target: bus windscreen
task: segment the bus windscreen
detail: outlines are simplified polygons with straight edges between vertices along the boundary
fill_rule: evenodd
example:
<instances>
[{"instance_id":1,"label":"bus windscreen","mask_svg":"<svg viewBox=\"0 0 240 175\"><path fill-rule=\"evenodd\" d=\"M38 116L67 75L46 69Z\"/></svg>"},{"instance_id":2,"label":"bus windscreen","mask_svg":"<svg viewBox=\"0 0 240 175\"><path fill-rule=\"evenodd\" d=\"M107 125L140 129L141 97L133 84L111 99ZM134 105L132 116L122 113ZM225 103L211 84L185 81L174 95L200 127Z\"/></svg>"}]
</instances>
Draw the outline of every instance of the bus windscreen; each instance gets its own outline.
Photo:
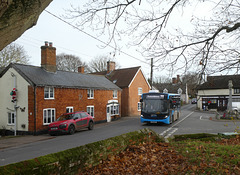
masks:
<instances>
[{"instance_id":1,"label":"bus windscreen","mask_svg":"<svg viewBox=\"0 0 240 175\"><path fill-rule=\"evenodd\" d=\"M151 99L146 98L143 102L142 107L142 112L149 113L160 113L164 114L168 113L167 100Z\"/></svg>"}]
</instances>

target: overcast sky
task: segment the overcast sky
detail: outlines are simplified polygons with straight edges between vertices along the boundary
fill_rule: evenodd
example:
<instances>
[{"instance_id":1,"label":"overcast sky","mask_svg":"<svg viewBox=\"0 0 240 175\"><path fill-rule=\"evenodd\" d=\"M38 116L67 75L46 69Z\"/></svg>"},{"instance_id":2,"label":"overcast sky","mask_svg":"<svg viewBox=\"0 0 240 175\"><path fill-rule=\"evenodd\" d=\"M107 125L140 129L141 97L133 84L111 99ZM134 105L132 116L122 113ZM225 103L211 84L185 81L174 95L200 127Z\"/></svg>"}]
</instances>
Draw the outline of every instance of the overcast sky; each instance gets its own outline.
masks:
<instances>
[{"instance_id":1,"label":"overcast sky","mask_svg":"<svg viewBox=\"0 0 240 175\"><path fill-rule=\"evenodd\" d=\"M53 42L53 46L57 48L56 49L57 54L64 53L68 54L72 54L80 57L82 61L88 62L95 57L102 55L109 55L113 53L113 49L110 47L101 48L103 44L95 39L80 31L72 27L60 20L45 11L40 15L40 16L36 25L25 32L20 38L16 40L16 43L22 45L30 57L30 65L40 66L41 62L41 52L40 47L44 45L44 41ZM140 54L135 51L136 48L129 48L123 47L122 51L138 59L135 59L123 53L118 53L115 57L117 62L120 63L121 68L133 67L137 66L141 66L147 79L150 74L150 61L149 64L143 63L147 60ZM55 0L45 9L48 11L58 16L62 16L65 12L64 9L70 8L70 4L78 4L84 1L68 0ZM154 73L154 77L163 75L166 76L163 72L160 73L156 71ZM92 30L85 31L91 35L96 36L96 35ZM174 76L181 73L175 72ZM192 16L186 12L185 15ZM187 21L191 19L190 18L185 20ZM179 19L175 20L179 22Z\"/></svg>"}]
</instances>

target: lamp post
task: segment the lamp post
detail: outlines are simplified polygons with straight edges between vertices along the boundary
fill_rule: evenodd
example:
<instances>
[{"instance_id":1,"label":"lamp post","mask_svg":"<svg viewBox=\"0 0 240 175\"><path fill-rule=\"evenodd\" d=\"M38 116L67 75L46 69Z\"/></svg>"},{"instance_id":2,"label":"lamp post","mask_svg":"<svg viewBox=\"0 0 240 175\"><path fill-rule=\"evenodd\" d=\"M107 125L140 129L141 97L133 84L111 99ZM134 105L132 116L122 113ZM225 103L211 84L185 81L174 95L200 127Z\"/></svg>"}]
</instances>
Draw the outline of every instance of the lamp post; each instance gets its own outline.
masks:
<instances>
[{"instance_id":1,"label":"lamp post","mask_svg":"<svg viewBox=\"0 0 240 175\"><path fill-rule=\"evenodd\" d=\"M232 80L229 80L228 86L229 88L229 96L228 107L228 111L232 111L232 86L233 88Z\"/></svg>"}]
</instances>

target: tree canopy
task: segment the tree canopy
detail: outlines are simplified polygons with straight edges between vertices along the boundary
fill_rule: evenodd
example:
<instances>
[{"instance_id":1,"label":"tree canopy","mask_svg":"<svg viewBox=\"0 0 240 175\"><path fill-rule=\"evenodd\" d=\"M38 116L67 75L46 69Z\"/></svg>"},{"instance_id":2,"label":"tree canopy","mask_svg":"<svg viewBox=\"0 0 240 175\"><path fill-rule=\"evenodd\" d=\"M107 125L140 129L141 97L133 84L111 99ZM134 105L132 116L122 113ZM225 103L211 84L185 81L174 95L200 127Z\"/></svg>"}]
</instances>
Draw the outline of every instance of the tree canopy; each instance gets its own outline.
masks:
<instances>
[{"instance_id":1,"label":"tree canopy","mask_svg":"<svg viewBox=\"0 0 240 175\"><path fill-rule=\"evenodd\" d=\"M78 67L82 66L85 67L88 65L85 62L81 61L81 59L77 56L69 54L61 53L56 56L56 61L57 69L60 70L74 72L78 72Z\"/></svg>"},{"instance_id":2,"label":"tree canopy","mask_svg":"<svg viewBox=\"0 0 240 175\"><path fill-rule=\"evenodd\" d=\"M26 53L23 46L18 45L18 44L13 43L7 46L1 51L0 52L0 67L5 67L12 63L29 64L29 57Z\"/></svg>"},{"instance_id":3,"label":"tree canopy","mask_svg":"<svg viewBox=\"0 0 240 175\"><path fill-rule=\"evenodd\" d=\"M114 59L113 59L106 55L100 55L98 56L97 56L92 60L89 62L88 71L94 73L94 72L98 72L107 71L107 62L110 61L114 61L115 63L115 68L118 69L119 67L118 63L115 62Z\"/></svg>"},{"instance_id":4,"label":"tree canopy","mask_svg":"<svg viewBox=\"0 0 240 175\"><path fill-rule=\"evenodd\" d=\"M218 0L214 1L206 0L197 1L183 0L171 0L167 1L149 0L105 0L99 1L89 0L83 7L73 7L68 12L68 18L72 18L78 21L78 25L82 27L91 27L95 31L99 31L99 36L103 33L108 34L109 38L108 43L114 43L118 48L118 41L128 38L130 46L138 46L138 49L147 59L154 58L154 64L155 68L164 69L175 71L183 68L186 72L190 69L201 74L209 74L226 71L235 71L231 73L238 73L240 66L239 51L240 17L240 2L237 0L226 1L228 0ZM186 25L185 21L190 24Z\"/></svg>"}]
</instances>

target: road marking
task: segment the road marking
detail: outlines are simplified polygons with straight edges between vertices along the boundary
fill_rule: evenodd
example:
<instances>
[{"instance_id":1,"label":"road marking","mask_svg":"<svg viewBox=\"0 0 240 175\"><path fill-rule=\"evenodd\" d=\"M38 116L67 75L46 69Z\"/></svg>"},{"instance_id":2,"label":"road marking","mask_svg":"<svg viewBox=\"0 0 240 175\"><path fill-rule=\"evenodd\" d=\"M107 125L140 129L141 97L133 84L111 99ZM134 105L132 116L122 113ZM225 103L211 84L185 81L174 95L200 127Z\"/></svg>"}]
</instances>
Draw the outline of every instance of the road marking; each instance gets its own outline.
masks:
<instances>
[{"instance_id":1,"label":"road marking","mask_svg":"<svg viewBox=\"0 0 240 175\"><path fill-rule=\"evenodd\" d=\"M168 138L179 129L177 128L173 128L172 127L173 131L171 131L168 135L163 138L167 139Z\"/></svg>"},{"instance_id":2,"label":"road marking","mask_svg":"<svg viewBox=\"0 0 240 175\"><path fill-rule=\"evenodd\" d=\"M209 120L209 117L207 116L200 116L200 120Z\"/></svg>"},{"instance_id":3,"label":"road marking","mask_svg":"<svg viewBox=\"0 0 240 175\"><path fill-rule=\"evenodd\" d=\"M172 134L178 130L177 128L172 128L183 121L187 118L194 113L194 111L190 113L185 117L181 120L173 124L171 127L164 131L160 134L158 135L162 136L166 135L165 134L171 130L174 130L171 132L166 136L163 138L169 138Z\"/></svg>"}]
</instances>

